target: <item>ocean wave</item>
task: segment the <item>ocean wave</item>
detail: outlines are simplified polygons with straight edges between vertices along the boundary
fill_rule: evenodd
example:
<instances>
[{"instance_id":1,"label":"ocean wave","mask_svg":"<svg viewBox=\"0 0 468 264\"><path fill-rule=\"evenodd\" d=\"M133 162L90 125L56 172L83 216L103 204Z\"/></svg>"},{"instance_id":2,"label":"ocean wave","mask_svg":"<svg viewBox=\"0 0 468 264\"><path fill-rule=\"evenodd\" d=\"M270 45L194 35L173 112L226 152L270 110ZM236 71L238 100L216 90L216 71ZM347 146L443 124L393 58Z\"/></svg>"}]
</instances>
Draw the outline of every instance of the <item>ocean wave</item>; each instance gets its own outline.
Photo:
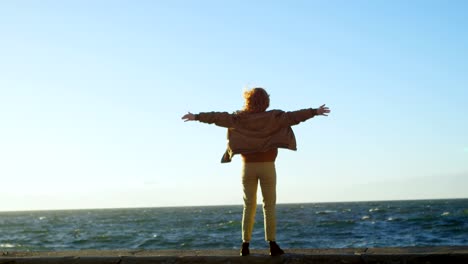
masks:
<instances>
[{"instance_id":1,"label":"ocean wave","mask_svg":"<svg viewBox=\"0 0 468 264\"><path fill-rule=\"evenodd\" d=\"M372 208L368 210L368 212L373 213L383 213L388 212L386 211L388 210L377 207L374 207L376 208Z\"/></svg>"},{"instance_id":2,"label":"ocean wave","mask_svg":"<svg viewBox=\"0 0 468 264\"><path fill-rule=\"evenodd\" d=\"M8 243L2 243L4 244L0 244L0 248L15 248L21 245L16 245Z\"/></svg>"},{"instance_id":3,"label":"ocean wave","mask_svg":"<svg viewBox=\"0 0 468 264\"><path fill-rule=\"evenodd\" d=\"M317 224L317 227L327 227L331 228L342 227L346 227L351 226L355 224L355 221L351 220L338 220L334 221L322 221Z\"/></svg>"},{"instance_id":4,"label":"ocean wave","mask_svg":"<svg viewBox=\"0 0 468 264\"><path fill-rule=\"evenodd\" d=\"M315 213L319 215L323 215L337 213L337 211L333 210L325 210L323 211L318 211Z\"/></svg>"}]
</instances>

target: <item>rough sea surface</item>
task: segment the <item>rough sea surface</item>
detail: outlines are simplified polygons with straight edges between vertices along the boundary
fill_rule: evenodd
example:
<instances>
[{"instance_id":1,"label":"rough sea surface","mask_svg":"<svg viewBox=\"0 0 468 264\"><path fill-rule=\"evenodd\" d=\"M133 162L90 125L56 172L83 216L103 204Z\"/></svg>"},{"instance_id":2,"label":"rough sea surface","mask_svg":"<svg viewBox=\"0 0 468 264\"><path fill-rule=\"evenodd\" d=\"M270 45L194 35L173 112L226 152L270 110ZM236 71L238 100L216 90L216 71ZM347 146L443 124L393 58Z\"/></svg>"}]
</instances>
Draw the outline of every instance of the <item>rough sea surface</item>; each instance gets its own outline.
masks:
<instances>
[{"instance_id":1,"label":"rough sea surface","mask_svg":"<svg viewBox=\"0 0 468 264\"><path fill-rule=\"evenodd\" d=\"M211 206L207 207L189 207L121 209L12 212L0 212L0 251L43 251L96 249L237 249L241 242L241 228L242 206ZM292 204L278 204L277 209L277 240L283 248L324 248L369 247L434 246L468 246L468 199L445 200L391 201L367 202ZM251 248L266 248L263 227L263 214L259 205L257 212L256 221Z\"/></svg>"}]
</instances>

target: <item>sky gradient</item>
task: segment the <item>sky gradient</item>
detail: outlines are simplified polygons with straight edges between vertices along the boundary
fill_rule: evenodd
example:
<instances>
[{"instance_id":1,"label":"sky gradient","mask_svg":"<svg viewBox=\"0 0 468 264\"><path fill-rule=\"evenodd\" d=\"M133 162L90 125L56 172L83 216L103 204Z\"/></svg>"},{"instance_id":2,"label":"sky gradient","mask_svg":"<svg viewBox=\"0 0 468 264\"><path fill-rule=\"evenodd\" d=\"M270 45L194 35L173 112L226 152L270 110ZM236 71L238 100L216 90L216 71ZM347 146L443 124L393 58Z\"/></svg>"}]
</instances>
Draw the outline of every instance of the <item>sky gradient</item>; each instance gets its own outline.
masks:
<instances>
[{"instance_id":1,"label":"sky gradient","mask_svg":"<svg viewBox=\"0 0 468 264\"><path fill-rule=\"evenodd\" d=\"M296 134L298 151L280 150L277 161L278 203L377 200L451 198L467 198L468 174L468 22L466 1L257 1L201 1L0 1L0 177L2 189L0 193L0 211L18 210L242 204L241 159L237 155L231 164L219 163L226 146L226 129L196 122L185 123L179 118L187 112L234 111L243 106L242 92L246 87L263 86L271 95L270 109L294 110L327 104L333 112L327 117L316 117L293 128Z\"/></svg>"}]
</instances>

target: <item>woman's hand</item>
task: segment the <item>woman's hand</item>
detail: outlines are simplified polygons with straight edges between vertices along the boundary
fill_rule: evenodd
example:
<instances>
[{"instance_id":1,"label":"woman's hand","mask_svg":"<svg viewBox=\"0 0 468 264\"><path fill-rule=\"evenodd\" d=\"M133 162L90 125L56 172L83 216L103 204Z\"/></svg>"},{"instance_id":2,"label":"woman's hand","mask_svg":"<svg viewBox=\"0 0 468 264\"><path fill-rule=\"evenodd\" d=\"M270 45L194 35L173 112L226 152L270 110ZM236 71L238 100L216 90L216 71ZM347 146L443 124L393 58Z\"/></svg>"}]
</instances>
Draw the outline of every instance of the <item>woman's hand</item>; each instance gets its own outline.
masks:
<instances>
[{"instance_id":1,"label":"woman's hand","mask_svg":"<svg viewBox=\"0 0 468 264\"><path fill-rule=\"evenodd\" d=\"M330 113L330 111L328 107L325 107L325 104L321 105L323 106L319 106L321 107L315 110L317 110L317 114L320 115L329 116L326 114Z\"/></svg>"},{"instance_id":2,"label":"woman's hand","mask_svg":"<svg viewBox=\"0 0 468 264\"><path fill-rule=\"evenodd\" d=\"M185 114L182 118L184 121L185 122L190 121L194 121L195 119L195 115L189 112L187 113L189 114Z\"/></svg>"}]
</instances>

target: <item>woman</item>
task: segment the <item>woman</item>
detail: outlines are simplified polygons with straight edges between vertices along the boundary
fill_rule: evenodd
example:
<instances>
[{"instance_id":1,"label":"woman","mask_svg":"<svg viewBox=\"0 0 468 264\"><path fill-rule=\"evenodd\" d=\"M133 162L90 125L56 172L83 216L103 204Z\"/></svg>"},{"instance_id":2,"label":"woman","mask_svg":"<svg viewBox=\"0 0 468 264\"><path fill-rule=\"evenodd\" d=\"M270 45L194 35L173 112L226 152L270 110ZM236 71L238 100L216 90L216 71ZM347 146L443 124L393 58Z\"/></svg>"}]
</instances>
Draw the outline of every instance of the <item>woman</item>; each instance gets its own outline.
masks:
<instances>
[{"instance_id":1,"label":"woman","mask_svg":"<svg viewBox=\"0 0 468 264\"><path fill-rule=\"evenodd\" d=\"M281 110L275 110L265 111L269 106L269 94L262 88L254 88L244 93L245 103L243 109L232 114L225 112L208 112L196 114L188 113L181 118L187 121L195 120L228 128L228 144L227 149L222 158L221 163L230 162L234 154L241 154L243 161L242 181L244 196L244 203L242 225L242 237L243 241L240 254L245 257L250 253L249 248L255 216L257 202L256 198L258 183L259 181L263 198L263 206L265 233L265 239L270 243L270 255L277 256L285 253L276 242L276 218L275 214L276 198L276 177L275 162L278 152L278 148L284 148L296 151L296 140L291 127L317 115L327 115L331 111L324 105L317 109L312 108L289 112L285 112Z\"/></svg>"}]
</instances>

